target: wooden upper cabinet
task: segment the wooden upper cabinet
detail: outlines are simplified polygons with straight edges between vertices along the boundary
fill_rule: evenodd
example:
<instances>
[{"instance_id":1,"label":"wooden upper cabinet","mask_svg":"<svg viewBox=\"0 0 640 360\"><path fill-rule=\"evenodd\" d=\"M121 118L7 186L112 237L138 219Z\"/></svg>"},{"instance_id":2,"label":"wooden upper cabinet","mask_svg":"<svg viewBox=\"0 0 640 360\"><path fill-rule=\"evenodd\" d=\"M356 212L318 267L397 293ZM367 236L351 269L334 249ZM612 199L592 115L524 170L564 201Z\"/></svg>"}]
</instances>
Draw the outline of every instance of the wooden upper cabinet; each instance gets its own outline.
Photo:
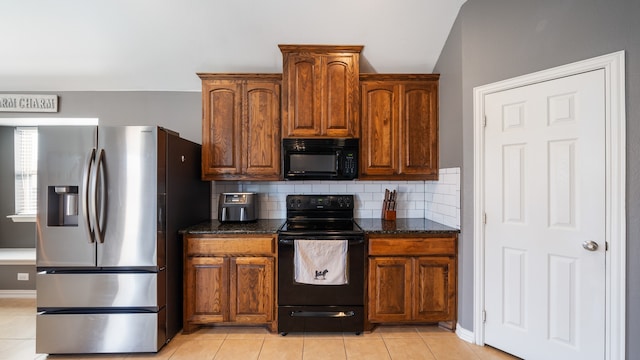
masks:
<instances>
[{"instance_id":1,"label":"wooden upper cabinet","mask_svg":"<svg viewBox=\"0 0 640 360\"><path fill-rule=\"evenodd\" d=\"M276 81L268 82L248 81L246 85L246 120L243 124L243 145L245 149L246 159L242 172L250 177L280 179L280 125L280 77Z\"/></svg>"},{"instance_id":2,"label":"wooden upper cabinet","mask_svg":"<svg viewBox=\"0 0 640 360\"><path fill-rule=\"evenodd\" d=\"M203 125L202 170L202 180L278 180L280 176L280 95L281 74L208 74L199 73L202 83Z\"/></svg>"},{"instance_id":3,"label":"wooden upper cabinet","mask_svg":"<svg viewBox=\"0 0 640 360\"><path fill-rule=\"evenodd\" d=\"M360 179L380 179L437 180L439 171L438 158L438 74L360 74L361 98L361 160Z\"/></svg>"},{"instance_id":4,"label":"wooden upper cabinet","mask_svg":"<svg viewBox=\"0 0 640 360\"><path fill-rule=\"evenodd\" d=\"M282 125L282 133L284 137L359 137L359 59L362 46L300 45L279 45L283 56Z\"/></svg>"},{"instance_id":5,"label":"wooden upper cabinet","mask_svg":"<svg viewBox=\"0 0 640 360\"><path fill-rule=\"evenodd\" d=\"M227 174L235 175L241 173L240 145L241 137L241 107L242 103L241 82L224 80L204 80L202 85L203 107L203 121L202 176L207 179L212 176Z\"/></svg>"},{"instance_id":6,"label":"wooden upper cabinet","mask_svg":"<svg viewBox=\"0 0 640 360\"><path fill-rule=\"evenodd\" d=\"M360 159L361 165L360 177L371 176L392 176L397 174L399 158L399 111L400 113L398 86L388 83L373 81L361 81L362 91L362 115L362 131L360 143L361 147Z\"/></svg>"},{"instance_id":7,"label":"wooden upper cabinet","mask_svg":"<svg viewBox=\"0 0 640 360\"><path fill-rule=\"evenodd\" d=\"M399 85L403 112L400 118L400 134L401 142L399 175L414 175L431 179L437 179L439 169L438 164L438 82L428 81L421 83L407 82Z\"/></svg>"}]
</instances>

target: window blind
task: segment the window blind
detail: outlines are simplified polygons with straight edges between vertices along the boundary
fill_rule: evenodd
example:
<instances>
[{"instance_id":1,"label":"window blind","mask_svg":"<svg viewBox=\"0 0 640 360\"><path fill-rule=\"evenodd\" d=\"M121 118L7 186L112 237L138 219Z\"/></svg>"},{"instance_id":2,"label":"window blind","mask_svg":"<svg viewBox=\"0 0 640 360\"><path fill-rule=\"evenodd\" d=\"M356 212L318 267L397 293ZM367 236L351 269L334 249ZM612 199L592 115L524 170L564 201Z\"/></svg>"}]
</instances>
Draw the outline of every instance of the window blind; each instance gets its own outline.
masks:
<instances>
[{"instance_id":1,"label":"window blind","mask_svg":"<svg viewBox=\"0 0 640 360\"><path fill-rule=\"evenodd\" d=\"M37 211L37 168L38 138L37 127L16 127L14 135L15 177L15 201L16 215L35 215Z\"/></svg>"}]
</instances>

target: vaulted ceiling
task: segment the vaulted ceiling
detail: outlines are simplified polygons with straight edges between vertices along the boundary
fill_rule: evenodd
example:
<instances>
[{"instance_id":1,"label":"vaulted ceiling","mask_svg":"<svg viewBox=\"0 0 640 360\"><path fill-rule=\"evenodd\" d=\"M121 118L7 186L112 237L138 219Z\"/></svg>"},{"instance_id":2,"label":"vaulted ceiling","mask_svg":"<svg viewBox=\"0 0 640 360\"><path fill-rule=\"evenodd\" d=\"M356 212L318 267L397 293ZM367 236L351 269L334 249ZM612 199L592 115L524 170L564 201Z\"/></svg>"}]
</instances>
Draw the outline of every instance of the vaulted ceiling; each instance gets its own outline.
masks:
<instances>
[{"instance_id":1,"label":"vaulted ceiling","mask_svg":"<svg viewBox=\"0 0 640 360\"><path fill-rule=\"evenodd\" d=\"M363 45L361 72L405 73L410 72L427 73L432 71L460 8L466 0L151 0L4 0L0 12L0 91L77 91L112 90L200 91L200 82L195 72L281 72L282 58L277 44L332 44Z\"/></svg>"}]
</instances>

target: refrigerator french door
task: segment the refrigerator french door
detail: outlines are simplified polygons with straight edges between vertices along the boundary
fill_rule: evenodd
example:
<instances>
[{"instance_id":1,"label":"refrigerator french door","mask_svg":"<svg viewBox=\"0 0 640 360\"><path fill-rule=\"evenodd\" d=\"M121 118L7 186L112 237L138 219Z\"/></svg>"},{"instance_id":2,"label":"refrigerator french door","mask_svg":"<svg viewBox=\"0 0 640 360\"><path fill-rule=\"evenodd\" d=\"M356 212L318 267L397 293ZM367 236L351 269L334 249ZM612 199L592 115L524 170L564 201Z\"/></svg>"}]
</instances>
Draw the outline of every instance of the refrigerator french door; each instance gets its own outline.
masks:
<instances>
[{"instance_id":1,"label":"refrigerator french door","mask_svg":"<svg viewBox=\"0 0 640 360\"><path fill-rule=\"evenodd\" d=\"M158 351L181 327L181 248L177 236L177 229L209 218L209 204L198 204L209 191L209 185L199 180L200 148L169 131L158 127L129 126L125 127L40 127L38 158L37 272L36 281L38 313L36 319L36 352L41 353L105 353Z\"/></svg>"}]
</instances>

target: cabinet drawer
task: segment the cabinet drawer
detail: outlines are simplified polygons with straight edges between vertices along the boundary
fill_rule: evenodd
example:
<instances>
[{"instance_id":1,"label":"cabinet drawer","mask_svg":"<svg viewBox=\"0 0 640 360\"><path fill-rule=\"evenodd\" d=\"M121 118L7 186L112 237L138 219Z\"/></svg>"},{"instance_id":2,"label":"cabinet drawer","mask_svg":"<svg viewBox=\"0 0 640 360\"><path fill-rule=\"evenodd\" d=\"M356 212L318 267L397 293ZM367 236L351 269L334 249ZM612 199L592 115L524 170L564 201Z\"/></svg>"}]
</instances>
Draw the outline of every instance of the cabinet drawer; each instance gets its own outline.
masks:
<instances>
[{"instance_id":1,"label":"cabinet drawer","mask_svg":"<svg viewBox=\"0 0 640 360\"><path fill-rule=\"evenodd\" d=\"M390 237L388 238L369 238L369 255L407 255L411 256L426 255L447 255L456 256L456 237L400 237L396 238Z\"/></svg>"},{"instance_id":2,"label":"cabinet drawer","mask_svg":"<svg viewBox=\"0 0 640 360\"><path fill-rule=\"evenodd\" d=\"M275 241L273 237L241 237L237 236L229 237L212 237L187 237L186 256L203 255L224 255L231 254L271 255L275 254Z\"/></svg>"}]
</instances>

